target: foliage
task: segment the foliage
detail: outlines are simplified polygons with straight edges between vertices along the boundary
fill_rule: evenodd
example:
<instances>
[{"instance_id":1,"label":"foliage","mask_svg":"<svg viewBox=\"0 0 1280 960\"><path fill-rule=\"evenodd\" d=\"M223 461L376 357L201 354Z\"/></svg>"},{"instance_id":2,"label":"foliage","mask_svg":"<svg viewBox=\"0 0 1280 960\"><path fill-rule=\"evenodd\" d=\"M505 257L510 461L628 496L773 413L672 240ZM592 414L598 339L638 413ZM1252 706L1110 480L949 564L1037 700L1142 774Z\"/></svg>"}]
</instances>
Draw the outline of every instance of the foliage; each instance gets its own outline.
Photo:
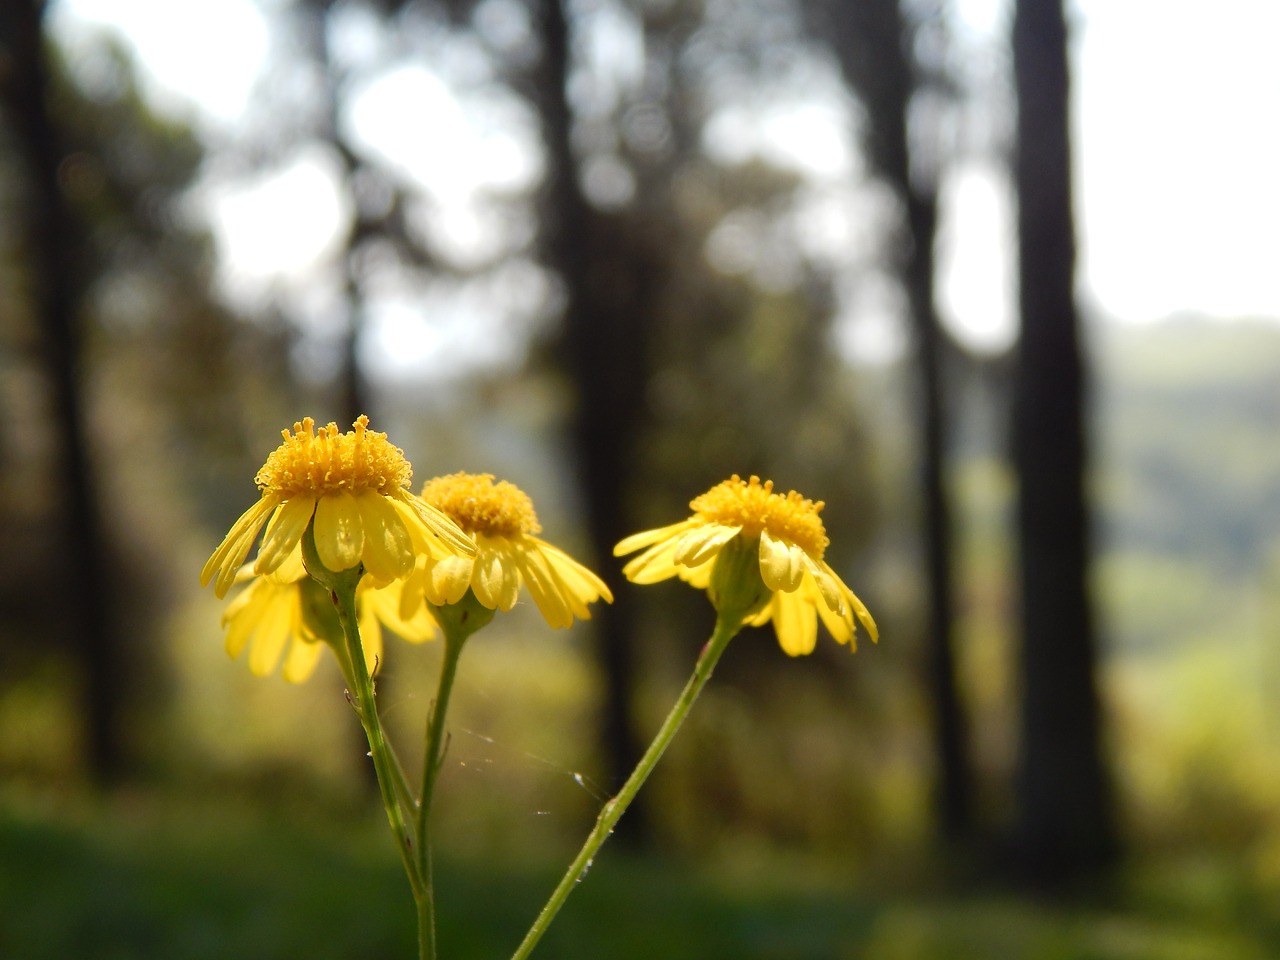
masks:
<instances>
[{"instance_id":1,"label":"foliage","mask_svg":"<svg viewBox=\"0 0 1280 960\"><path fill-rule=\"evenodd\" d=\"M65 800L35 811L34 797L6 796L0 821L0 953L14 960L116 960L160 956L173 960L212 958L350 960L411 954L412 920L394 854L381 843L384 826L372 817L243 806L237 802L135 792L96 809ZM918 960L1002 957L1012 960L1260 960L1280 950L1280 920L1272 893L1235 860L1185 857L1127 870L1105 904L1094 894L1058 905L1036 903L1015 892L972 887L959 891L913 881L906 885L901 861L856 885L812 863L752 858L703 862L697 869L610 850L576 895L578 909L567 911L548 935L545 953L560 958L703 960ZM441 935L448 954L464 960L504 955L515 943L554 875L552 868L508 856L466 861L446 854L438 864L444 879Z\"/></svg>"}]
</instances>

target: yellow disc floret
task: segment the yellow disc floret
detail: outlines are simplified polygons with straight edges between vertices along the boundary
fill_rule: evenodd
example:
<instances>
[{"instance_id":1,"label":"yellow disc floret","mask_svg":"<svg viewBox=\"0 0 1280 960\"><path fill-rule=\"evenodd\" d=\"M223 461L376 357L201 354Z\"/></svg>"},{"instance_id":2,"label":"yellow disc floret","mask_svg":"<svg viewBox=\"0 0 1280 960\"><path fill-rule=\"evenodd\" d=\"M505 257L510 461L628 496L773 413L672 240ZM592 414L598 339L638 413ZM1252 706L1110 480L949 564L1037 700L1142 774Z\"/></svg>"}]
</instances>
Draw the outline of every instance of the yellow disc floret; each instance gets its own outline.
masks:
<instances>
[{"instance_id":1,"label":"yellow disc floret","mask_svg":"<svg viewBox=\"0 0 1280 960\"><path fill-rule=\"evenodd\" d=\"M541 531L531 498L515 485L506 481L497 481L492 474L469 474L461 472L427 481L420 496L453 520L466 532L491 536L511 537L521 534L536 534Z\"/></svg>"},{"instance_id":2,"label":"yellow disc floret","mask_svg":"<svg viewBox=\"0 0 1280 960\"><path fill-rule=\"evenodd\" d=\"M740 527L743 537L753 538L766 531L775 538L784 539L797 545L814 560L821 560L829 541L819 514L825 504L821 501L812 501L791 490L785 496L773 492L773 481L762 481L754 474L745 482L736 474L691 501L690 505L696 514L708 522L730 527Z\"/></svg>"},{"instance_id":3,"label":"yellow disc floret","mask_svg":"<svg viewBox=\"0 0 1280 960\"><path fill-rule=\"evenodd\" d=\"M271 454L255 478L259 487L287 498L302 495L316 497L341 490L351 493L370 490L385 496L409 486L412 470L402 450L389 442L385 433L367 430L368 417L362 415L355 422L351 431L342 434L332 421L316 435L314 419L308 417L294 425L292 434L287 430L282 431L284 442Z\"/></svg>"}]
</instances>

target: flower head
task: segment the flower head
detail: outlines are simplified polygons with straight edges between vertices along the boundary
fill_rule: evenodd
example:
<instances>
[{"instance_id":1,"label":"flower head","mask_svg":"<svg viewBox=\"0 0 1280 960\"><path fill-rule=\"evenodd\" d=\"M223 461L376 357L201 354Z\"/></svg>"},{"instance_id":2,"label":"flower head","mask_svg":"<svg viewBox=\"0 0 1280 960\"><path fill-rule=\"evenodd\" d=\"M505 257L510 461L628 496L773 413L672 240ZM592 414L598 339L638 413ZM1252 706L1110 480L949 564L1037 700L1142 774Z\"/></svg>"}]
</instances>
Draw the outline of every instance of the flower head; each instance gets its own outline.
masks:
<instances>
[{"instance_id":1,"label":"flower head","mask_svg":"<svg viewBox=\"0 0 1280 960\"><path fill-rule=\"evenodd\" d=\"M343 571L362 563L368 574L382 585L409 575L415 563L415 544L435 554L474 556L476 547L451 521L408 491L412 470L402 451L388 442L385 434L367 430L368 418L361 415L348 433L340 433L333 422L316 434L311 417L293 425L293 433L282 431L283 442L269 457L254 479L262 492L259 501L243 513L203 567L201 585L215 579L215 594L223 597L264 525L268 527L252 570L259 575L271 574L290 556L313 521L317 553L328 570Z\"/></svg>"},{"instance_id":2,"label":"flower head","mask_svg":"<svg viewBox=\"0 0 1280 960\"><path fill-rule=\"evenodd\" d=\"M249 670L260 676L272 674L284 653L283 677L289 682L301 683L313 673L325 642L342 651L342 630L327 590L305 573L300 550L295 550L273 574L256 576L249 565L242 568L236 579L247 583L244 589L229 603L222 616L227 652L234 660L247 646ZM381 589L366 577L357 588L356 600L366 668L373 672L382 655L384 626L411 642L422 642L433 637L436 628L424 606L409 620L399 617L401 580Z\"/></svg>"},{"instance_id":3,"label":"flower head","mask_svg":"<svg viewBox=\"0 0 1280 960\"><path fill-rule=\"evenodd\" d=\"M710 592L717 609L741 614L745 623L759 625L772 620L782 649L792 656L811 653L816 641L816 622L820 618L837 642L855 645L856 619L865 626L874 642L878 637L877 627L866 608L823 559L829 541L819 514L825 504L808 500L792 490L785 495L774 493L772 482L753 476L746 482L736 475L691 501L693 516L676 524L635 534L618 543L614 551L617 557L647 548L625 566L623 572L633 583L648 584L676 576ZM744 555L755 559L743 564Z\"/></svg>"},{"instance_id":4,"label":"flower head","mask_svg":"<svg viewBox=\"0 0 1280 960\"><path fill-rule=\"evenodd\" d=\"M440 607L459 602L470 589L481 605L492 610L511 610L523 583L546 620L552 627L568 627L576 619L590 619L588 604L599 599L612 602L611 592L600 578L559 549L535 536L541 530L530 498L515 485L486 474L457 473L427 481L421 498L449 518L476 541L477 556L430 556L423 559L404 587L402 615L412 614L414 605L423 596L432 604Z\"/></svg>"}]
</instances>

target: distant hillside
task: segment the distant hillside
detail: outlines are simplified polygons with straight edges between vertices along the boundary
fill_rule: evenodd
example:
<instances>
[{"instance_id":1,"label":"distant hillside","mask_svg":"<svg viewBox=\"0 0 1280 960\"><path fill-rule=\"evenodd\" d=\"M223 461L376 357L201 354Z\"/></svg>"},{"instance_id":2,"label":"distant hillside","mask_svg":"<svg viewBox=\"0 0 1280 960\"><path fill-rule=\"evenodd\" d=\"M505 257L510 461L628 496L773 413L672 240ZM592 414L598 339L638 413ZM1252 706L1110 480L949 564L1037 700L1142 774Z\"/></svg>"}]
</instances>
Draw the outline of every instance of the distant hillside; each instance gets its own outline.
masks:
<instances>
[{"instance_id":1,"label":"distant hillside","mask_svg":"<svg viewBox=\"0 0 1280 960\"><path fill-rule=\"evenodd\" d=\"M1280 325L1187 319L1140 327L1109 327L1095 342L1095 423L1105 541L1115 547L1149 549L1212 560L1230 572L1254 567L1280 536Z\"/></svg>"},{"instance_id":2,"label":"distant hillside","mask_svg":"<svg viewBox=\"0 0 1280 960\"><path fill-rule=\"evenodd\" d=\"M1220 630L1229 621L1239 622L1261 595L1280 585L1280 324L1179 319L1145 327L1111 326L1093 331L1096 492L1098 500L1101 598L1111 617L1113 639L1127 646L1155 644Z\"/></svg>"}]
</instances>

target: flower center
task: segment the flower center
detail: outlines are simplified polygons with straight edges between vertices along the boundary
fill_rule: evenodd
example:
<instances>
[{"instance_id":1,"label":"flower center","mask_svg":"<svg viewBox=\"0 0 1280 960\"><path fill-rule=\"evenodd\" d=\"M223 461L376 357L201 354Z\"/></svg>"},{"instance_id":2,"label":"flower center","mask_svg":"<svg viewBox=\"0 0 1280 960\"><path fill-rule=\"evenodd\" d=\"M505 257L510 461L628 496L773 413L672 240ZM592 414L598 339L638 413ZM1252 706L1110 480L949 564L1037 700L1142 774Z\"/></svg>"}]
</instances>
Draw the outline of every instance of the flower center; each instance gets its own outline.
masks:
<instances>
[{"instance_id":1,"label":"flower center","mask_svg":"<svg viewBox=\"0 0 1280 960\"><path fill-rule=\"evenodd\" d=\"M370 488L384 495L409 485L412 470L401 449L389 443L386 434L367 430L368 417L362 415L354 422L352 431L340 433L332 421L316 435L314 419L308 417L294 425L292 434L287 430L282 431L284 442L271 454L255 478L259 488L280 494L285 498L301 495L318 496L343 490L354 493Z\"/></svg>"},{"instance_id":2,"label":"flower center","mask_svg":"<svg viewBox=\"0 0 1280 960\"><path fill-rule=\"evenodd\" d=\"M773 492L773 481L761 482L756 475L744 482L736 473L732 478L721 483L693 500L690 505L697 515L710 522L732 526L741 526L744 537L756 537L765 529L773 536L793 542L817 561L821 559L829 542L819 515L825 503L811 501L792 490L784 496Z\"/></svg>"},{"instance_id":3,"label":"flower center","mask_svg":"<svg viewBox=\"0 0 1280 960\"><path fill-rule=\"evenodd\" d=\"M508 537L520 534L535 534L541 531L530 497L515 485L506 481L495 482L492 474L475 475L460 472L447 476L435 478L427 482L421 494L423 500L440 510L452 519L466 532Z\"/></svg>"}]
</instances>

